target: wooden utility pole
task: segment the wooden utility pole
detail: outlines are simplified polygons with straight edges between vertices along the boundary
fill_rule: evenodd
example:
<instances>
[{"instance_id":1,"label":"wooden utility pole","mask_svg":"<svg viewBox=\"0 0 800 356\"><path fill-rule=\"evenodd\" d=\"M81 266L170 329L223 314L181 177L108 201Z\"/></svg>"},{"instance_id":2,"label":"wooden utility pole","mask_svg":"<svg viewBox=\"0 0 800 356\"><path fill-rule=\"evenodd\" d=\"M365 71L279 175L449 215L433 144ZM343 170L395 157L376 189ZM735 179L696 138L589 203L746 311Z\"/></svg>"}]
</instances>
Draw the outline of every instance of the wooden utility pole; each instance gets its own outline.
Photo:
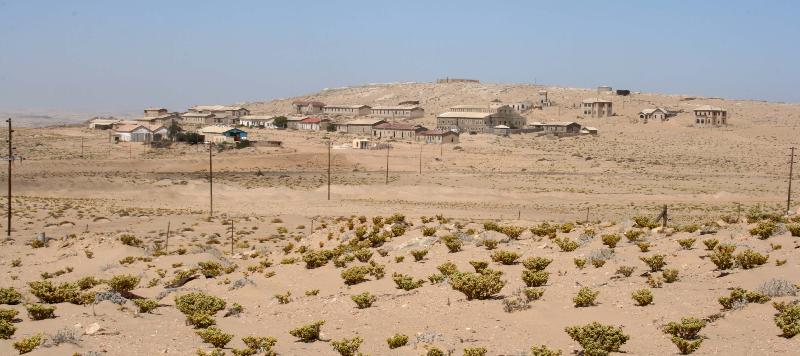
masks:
<instances>
[{"instance_id":1,"label":"wooden utility pole","mask_svg":"<svg viewBox=\"0 0 800 356\"><path fill-rule=\"evenodd\" d=\"M235 254L234 253L234 233L235 231L234 226L234 222L233 218L231 218L230 223L230 231L231 249L231 255Z\"/></svg>"},{"instance_id":2,"label":"wooden utility pole","mask_svg":"<svg viewBox=\"0 0 800 356\"><path fill-rule=\"evenodd\" d=\"M587 206L586 211L586 217L585 221L588 225L589 221L590 207Z\"/></svg>"},{"instance_id":3,"label":"wooden utility pole","mask_svg":"<svg viewBox=\"0 0 800 356\"><path fill-rule=\"evenodd\" d=\"M787 199L787 214L790 213L791 209L791 205L792 183L793 173L794 155L796 147L790 147L790 160L788 188Z\"/></svg>"},{"instance_id":4,"label":"wooden utility pole","mask_svg":"<svg viewBox=\"0 0 800 356\"><path fill-rule=\"evenodd\" d=\"M420 144L419 165L419 173L421 176L422 172L422 156L423 146L424 145Z\"/></svg>"},{"instance_id":5,"label":"wooden utility pole","mask_svg":"<svg viewBox=\"0 0 800 356\"><path fill-rule=\"evenodd\" d=\"M389 185L388 184L389 180L389 154L390 146L391 145L387 144L386 164L386 171L385 184Z\"/></svg>"},{"instance_id":6,"label":"wooden utility pole","mask_svg":"<svg viewBox=\"0 0 800 356\"><path fill-rule=\"evenodd\" d=\"M12 204L12 162L14 158L13 155L12 134L13 132L12 127L12 123L11 118L7 118L8 128L8 151L7 186L7 239L11 240L11 234Z\"/></svg>"},{"instance_id":7,"label":"wooden utility pole","mask_svg":"<svg viewBox=\"0 0 800 356\"><path fill-rule=\"evenodd\" d=\"M331 175L331 151L332 141L328 140L328 160L327 181L327 200L330 200Z\"/></svg>"},{"instance_id":8,"label":"wooden utility pole","mask_svg":"<svg viewBox=\"0 0 800 356\"><path fill-rule=\"evenodd\" d=\"M213 217L213 172L212 153L212 149L213 143L209 142L209 194L210 192L209 199L210 197L209 204L210 211L209 213L209 217Z\"/></svg>"},{"instance_id":9,"label":"wooden utility pole","mask_svg":"<svg viewBox=\"0 0 800 356\"><path fill-rule=\"evenodd\" d=\"M83 158L84 158L84 138L82 135L81 140L81 153L80 157Z\"/></svg>"},{"instance_id":10,"label":"wooden utility pole","mask_svg":"<svg viewBox=\"0 0 800 356\"><path fill-rule=\"evenodd\" d=\"M169 254L169 245L170 229L171 221L168 221L165 244L165 250L166 254Z\"/></svg>"}]
</instances>

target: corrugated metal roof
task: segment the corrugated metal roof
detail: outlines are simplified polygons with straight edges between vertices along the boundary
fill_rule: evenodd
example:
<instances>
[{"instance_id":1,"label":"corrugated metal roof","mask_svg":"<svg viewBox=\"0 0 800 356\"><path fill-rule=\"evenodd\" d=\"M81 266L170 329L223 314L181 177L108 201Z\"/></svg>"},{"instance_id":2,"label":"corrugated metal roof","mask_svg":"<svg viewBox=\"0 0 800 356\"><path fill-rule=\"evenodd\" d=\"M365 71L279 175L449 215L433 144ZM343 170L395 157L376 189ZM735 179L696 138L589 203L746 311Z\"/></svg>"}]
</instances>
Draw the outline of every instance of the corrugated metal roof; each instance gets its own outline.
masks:
<instances>
[{"instance_id":1,"label":"corrugated metal roof","mask_svg":"<svg viewBox=\"0 0 800 356\"><path fill-rule=\"evenodd\" d=\"M488 117L492 115L492 113L484 112L446 112L436 116L439 118L462 118L479 119L483 119Z\"/></svg>"},{"instance_id":2,"label":"corrugated metal roof","mask_svg":"<svg viewBox=\"0 0 800 356\"><path fill-rule=\"evenodd\" d=\"M703 105L694 109L694 111L726 111L726 110L720 107L709 105Z\"/></svg>"},{"instance_id":3,"label":"corrugated metal roof","mask_svg":"<svg viewBox=\"0 0 800 356\"><path fill-rule=\"evenodd\" d=\"M375 125L385 121L384 120L371 118L362 118L364 119L359 119L347 122L346 125Z\"/></svg>"}]
</instances>

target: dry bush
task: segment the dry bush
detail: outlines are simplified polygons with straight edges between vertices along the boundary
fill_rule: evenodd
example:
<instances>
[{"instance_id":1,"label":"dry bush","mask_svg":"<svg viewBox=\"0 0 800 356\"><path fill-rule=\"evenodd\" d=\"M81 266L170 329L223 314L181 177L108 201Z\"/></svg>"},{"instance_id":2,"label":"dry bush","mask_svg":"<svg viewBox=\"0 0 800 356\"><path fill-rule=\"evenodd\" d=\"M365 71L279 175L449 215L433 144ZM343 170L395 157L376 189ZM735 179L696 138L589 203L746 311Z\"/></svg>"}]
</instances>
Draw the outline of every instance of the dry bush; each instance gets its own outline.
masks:
<instances>
[{"instance_id":1,"label":"dry bush","mask_svg":"<svg viewBox=\"0 0 800 356\"><path fill-rule=\"evenodd\" d=\"M490 298L499 293L506 283L501 277L502 273L498 271L491 270L487 268L478 273L469 273L461 272L454 274L450 277L450 283L453 289L464 293L468 300L477 299L481 300Z\"/></svg>"},{"instance_id":2,"label":"dry bush","mask_svg":"<svg viewBox=\"0 0 800 356\"><path fill-rule=\"evenodd\" d=\"M666 325L664 329L665 333L672 335L671 341L674 343L679 350L681 354L690 354L698 349L703 340L703 336L699 335L700 330L707 325L705 321L695 318L689 317L691 318L682 318L680 322L671 322Z\"/></svg>"},{"instance_id":3,"label":"dry bush","mask_svg":"<svg viewBox=\"0 0 800 356\"><path fill-rule=\"evenodd\" d=\"M396 334L386 339L387 343L390 349L393 349L401 347L407 345L408 341L408 336L406 335L400 334Z\"/></svg>"},{"instance_id":4,"label":"dry bush","mask_svg":"<svg viewBox=\"0 0 800 356\"><path fill-rule=\"evenodd\" d=\"M634 301L635 301L637 306L645 306L651 304L653 300L652 292L648 289L641 289L633 292L631 296Z\"/></svg>"},{"instance_id":5,"label":"dry bush","mask_svg":"<svg viewBox=\"0 0 800 356\"><path fill-rule=\"evenodd\" d=\"M656 254L648 257L639 257L640 260L647 264L651 272L656 272L661 270L666 264L665 259L665 255L660 254Z\"/></svg>"},{"instance_id":6,"label":"dry bush","mask_svg":"<svg viewBox=\"0 0 800 356\"><path fill-rule=\"evenodd\" d=\"M587 287L582 287L577 294L573 299L575 307L587 307L596 305L596 298L599 294L599 291L594 291Z\"/></svg>"},{"instance_id":7,"label":"dry bush","mask_svg":"<svg viewBox=\"0 0 800 356\"><path fill-rule=\"evenodd\" d=\"M584 350L584 355L591 356L607 355L611 352L619 352L622 345L626 343L630 337L624 333L622 329L617 327L603 325L597 322L593 322L588 325L567 327L565 330L568 335L582 346Z\"/></svg>"},{"instance_id":8,"label":"dry bush","mask_svg":"<svg viewBox=\"0 0 800 356\"><path fill-rule=\"evenodd\" d=\"M331 345L335 351L339 353L339 355L344 356L355 356L358 354L358 350L363 342L363 339L357 336L350 339L345 338L338 340L331 341Z\"/></svg>"},{"instance_id":9,"label":"dry bush","mask_svg":"<svg viewBox=\"0 0 800 356\"><path fill-rule=\"evenodd\" d=\"M371 307L373 303L377 300L377 297L373 295L368 292L363 292L363 293L351 296L351 298L356 304L358 309L363 309Z\"/></svg>"},{"instance_id":10,"label":"dry bush","mask_svg":"<svg viewBox=\"0 0 800 356\"><path fill-rule=\"evenodd\" d=\"M750 269L762 265L766 263L770 255L763 255L754 251L750 249L748 249L740 253L735 256L736 264L744 269Z\"/></svg>"},{"instance_id":11,"label":"dry bush","mask_svg":"<svg viewBox=\"0 0 800 356\"><path fill-rule=\"evenodd\" d=\"M502 250L499 250L492 253L491 258L494 262L497 262L506 265L512 265L516 263L520 256L520 254L515 252Z\"/></svg>"},{"instance_id":12,"label":"dry bush","mask_svg":"<svg viewBox=\"0 0 800 356\"><path fill-rule=\"evenodd\" d=\"M313 323L309 324L290 330L290 335L295 337L306 343L313 342L319 340L319 335L321 330L321 326L325 324L325 321L321 320Z\"/></svg>"}]
</instances>

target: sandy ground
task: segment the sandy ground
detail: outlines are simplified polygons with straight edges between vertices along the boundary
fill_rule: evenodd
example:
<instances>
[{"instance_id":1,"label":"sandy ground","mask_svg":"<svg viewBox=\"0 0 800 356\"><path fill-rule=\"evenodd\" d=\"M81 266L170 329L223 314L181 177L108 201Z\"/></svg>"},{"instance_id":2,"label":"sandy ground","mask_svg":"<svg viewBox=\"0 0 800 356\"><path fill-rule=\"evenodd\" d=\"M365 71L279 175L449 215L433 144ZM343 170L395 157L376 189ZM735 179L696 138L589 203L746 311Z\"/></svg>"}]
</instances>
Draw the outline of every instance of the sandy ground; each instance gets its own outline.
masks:
<instances>
[{"instance_id":1,"label":"sandy ground","mask_svg":"<svg viewBox=\"0 0 800 356\"><path fill-rule=\"evenodd\" d=\"M125 273L142 277L134 295L158 299L161 306L151 314L139 314L131 301L119 306L107 301L88 306L59 303L53 319L31 321L22 305L4 306L21 311L13 340L0 340L0 354L15 354L11 343L36 333L53 334L64 328L78 331L79 343L37 348L31 355L99 352L108 355L194 354L197 349L209 350L175 307L174 296L199 290L245 307L239 317L216 316L217 327L236 336L227 347L244 348L241 337L252 335L277 337L276 351L283 355L336 354L328 341L301 343L288 330L318 320L324 320L322 340L363 337L362 353L373 355L421 355L431 345L460 356L465 347L486 346L489 355L520 355L538 343L570 353L581 347L564 332L564 327L594 321L622 327L631 338L621 349L631 355L675 354L677 350L660 327L683 316L715 317L701 333L707 337L696 354L743 355L794 354L798 340L783 338L773 321L774 309L767 303L724 312L717 300L735 286L753 290L772 277L799 283L800 265L796 251L800 242L783 229L765 241L749 236L747 223L717 224L724 215L735 216L758 204L771 209L785 208L788 146L800 144L799 105L638 94L624 100L614 98L618 117L578 121L600 129L600 135L558 139L529 136L462 135L460 144L442 146L393 141L389 156L389 180L386 184L386 151L332 149L331 200L327 200L328 139L345 146L353 137L336 134L265 130L250 131L251 140L283 140L283 147L214 151L214 218L209 219L208 152L201 147L176 145L168 149L151 149L138 144L109 144L107 133L75 127L17 129L14 143L24 162L14 164L14 232L0 253L3 269L0 286L18 288L26 302L36 302L26 283L70 266L73 270L50 280L69 283L87 276L107 278ZM469 260L490 261L490 251L476 243L486 238L501 240L498 249L552 258L545 294L528 309L507 314L502 303L524 284L520 277L524 266L490 263L490 268L502 271L507 283L495 299L470 301L448 284L426 282L440 264L452 260L460 270L470 271ZM418 122L432 127L437 113L454 104L535 99L536 86L404 84L331 90L307 97L331 103L389 104L419 98L429 114ZM363 216L386 216L403 213L411 224L406 233L373 250L372 260L385 266L386 277L347 287L333 263L307 270L298 248L331 249L354 235L338 217ZM651 250L645 254L623 237L604 267L577 269L572 260L601 253L600 235L630 231L632 216L654 216L668 204L672 227L694 223L713 227L714 232L700 236L700 231L669 234L645 231ZM700 241L711 237L770 255L766 265L720 276ZM524 232L518 241L482 228L486 220L530 228L544 221L584 222L588 213L590 224L559 235L582 243L574 252L561 252L553 241ZM646 266L638 257L665 253L668 267L680 270L680 280L654 289L654 305L638 308L630 298L631 291L647 287ZM562 105L528 113L529 121L574 120L578 111L571 106L594 93L587 90L550 87L551 99ZM200 277L173 291L163 286L176 271L209 260L239 267L236 271L213 278ZM689 110L700 103L729 107L731 126L715 129L692 128ZM688 111L666 122L636 123L635 113L651 104ZM437 239L423 236L422 225L437 228L436 236L463 232L464 250L453 254ZM600 291L597 307L575 308L570 301L582 285ZM421 288L407 291L396 288L391 275L396 272L427 280ZM290 99L249 105L257 114L287 112ZM349 296L367 291L379 297L372 308L357 309ZM391 351L384 340L397 332L410 336L409 345ZM41 231L53 238L48 247L36 248L26 245ZM122 246L119 236L132 233L143 241L142 247ZM162 246L170 225L170 255L154 256L157 244ZM637 267L632 277L620 278L614 272L622 265ZM689 237L699 239L692 250L681 249L676 240ZM409 250L430 248L425 260L414 262ZM231 255L228 229L233 219L237 246ZM291 292L291 303L280 305L273 295ZM425 223L420 218L439 214L451 220ZM128 256L152 258L149 262L119 263ZM95 322L104 329L91 335L79 335ZM265 259L274 264L260 271L247 271ZM581 238L587 228L595 231L597 238ZM286 255L283 250L291 241L295 248ZM108 290L104 284L91 290ZM21 266L10 266L19 257ZM319 288L316 296L304 295Z\"/></svg>"}]
</instances>

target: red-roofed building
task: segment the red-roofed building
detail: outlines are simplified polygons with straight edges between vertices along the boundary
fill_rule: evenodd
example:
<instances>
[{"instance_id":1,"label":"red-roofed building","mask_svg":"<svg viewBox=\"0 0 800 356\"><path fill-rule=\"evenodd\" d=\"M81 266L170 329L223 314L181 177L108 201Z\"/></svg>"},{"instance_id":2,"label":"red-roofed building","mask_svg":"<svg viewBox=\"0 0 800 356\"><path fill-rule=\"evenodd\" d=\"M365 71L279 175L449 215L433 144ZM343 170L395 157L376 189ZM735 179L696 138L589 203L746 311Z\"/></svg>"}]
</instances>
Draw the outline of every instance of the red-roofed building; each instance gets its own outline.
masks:
<instances>
[{"instance_id":1,"label":"red-roofed building","mask_svg":"<svg viewBox=\"0 0 800 356\"><path fill-rule=\"evenodd\" d=\"M307 117L299 122L297 125L297 130L302 130L315 131L326 130L330 123L330 119L323 119L315 117Z\"/></svg>"}]
</instances>

